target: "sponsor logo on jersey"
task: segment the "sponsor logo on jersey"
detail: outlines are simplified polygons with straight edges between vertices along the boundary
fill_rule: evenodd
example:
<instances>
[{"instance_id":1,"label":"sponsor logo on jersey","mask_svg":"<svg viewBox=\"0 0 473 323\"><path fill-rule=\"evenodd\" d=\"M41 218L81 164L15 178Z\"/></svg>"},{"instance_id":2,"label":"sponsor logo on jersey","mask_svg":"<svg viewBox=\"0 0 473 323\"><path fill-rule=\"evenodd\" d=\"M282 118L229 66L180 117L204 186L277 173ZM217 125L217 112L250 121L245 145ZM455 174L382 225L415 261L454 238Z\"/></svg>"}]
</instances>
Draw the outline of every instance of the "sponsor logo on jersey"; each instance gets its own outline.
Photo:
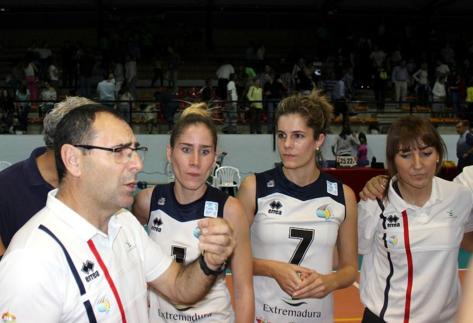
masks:
<instances>
[{"instance_id":1,"label":"sponsor logo on jersey","mask_svg":"<svg viewBox=\"0 0 473 323\"><path fill-rule=\"evenodd\" d=\"M165 197L162 197L158 199L158 205L162 206L165 205L166 199Z\"/></svg>"},{"instance_id":2,"label":"sponsor logo on jersey","mask_svg":"<svg viewBox=\"0 0 473 323\"><path fill-rule=\"evenodd\" d=\"M338 184L335 182L326 181L327 188L327 192L332 195L337 196L338 196Z\"/></svg>"},{"instance_id":3,"label":"sponsor logo on jersey","mask_svg":"<svg viewBox=\"0 0 473 323\"><path fill-rule=\"evenodd\" d=\"M216 218L218 215L218 202L211 201L207 201L205 202L204 211L204 215L205 217L209 217Z\"/></svg>"},{"instance_id":4,"label":"sponsor logo on jersey","mask_svg":"<svg viewBox=\"0 0 473 323\"><path fill-rule=\"evenodd\" d=\"M94 270L94 265L95 266L93 262L89 260L88 260L83 263L81 270L81 271L86 274L85 279L88 283L89 282L99 277L100 275L98 271L96 270Z\"/></svg>"},{"instance_id":5,"label":"sponsor logo on jersey","mask_svg":"<svg viewBox=\"0 0 473 323\"><path fill-rule=\"evenodd\" d=\"M327 204L325 205L323 205L317 208L316 212L315 212L317 217L322 218L326 219L324 220L328 220L332 217L332 213L328 207L330 206Z\"/></svg>"},{"instance_id":6,"label":"sponsor logo on jersey","mask_svg":"<svg viewBox=\"0 0 473 323\"><path fill-rule=\"evenodd\" d=\"M162 228L161 227L163 223L160 217L158 216L153 219L151 228L150 229L157 232L161 232Z\"/></svg>"},{"instance_id":7,"label":"sponsor logo on jersey","mask_svg":"<svg viewBox=\"0 0 473 323\"><path fill-rule=\"evenodd\" d=\"M104 297L99 300L99 302L96 307L98 312L103 313L107 313L110 311L111 305L109 300Z\"/></svg>"},{"instance_id":8,"label":"sponsor logo on jersey","mask_svg":"<svg viewBox=\"0 0 473 323\"><path fill-rule=\"evenodd\" d=\"M287 304L291 306L297 307L302 305L306 305L307 303L306 301L295 299L288 299L282 298L282 301Z\"/></svg>"},{"instance_id":9,"label":"sponsor logo on jersey","mask_svg":"<svg viewBox=\"0 0 473 323\"><path fill-rule=\"evenodd\" d=\"M447 211L448 216L451 218L457 218L457 215L455 214L453 209L451 209Z\"/></svg>"},{"instance_id":10,"label":"sponsor logo on jersey","mask_svg":"<svg viewBox=\"0 0 473 323\"><path fill-rule=\"evenodd\" d=\"M397 215L393 214L395 215L389 215L385 218L387 219L387 224L386 224L388 228L400 227L401 225L399 221L400 219Z\"/></svg>"},{"instance_id":11,"label":"sponsor logo on jersey","mask_svg":"<svg viewBox=\"0 0 473 323\"><path fill-rule=\"evenodd\" d=\"M271 180L267 182L266 185L268 188L269 188L275 187L275 181L273 180Z\"/></svg>"},{"instance_id":12,"label":"sponsor logo on jersey","mask_svg":"<svg viewBox=\"0 0 473 323\"><path fill-rule=\"evenodd\" d=\"M269 214L282 215L282 211L281 208L283 207L282 203L278 200L274 200L269 204L270 208L268 211Z\"/></svg>"},{"instance_id":13,"label":"sponsor logo on jersey","mask_svg":"<svg viewBox=\"0 0 473 323\"><path fill-rule=\"evenodd\" d=\"M396 236L393 235L388 237L387 242L389 246L394 247L398 244L399 240L398 240L397 236Z\"/></svg>"},{"instance_id":14,"label":"sponsor logo on jersey","mask_svg":"<svg viewBox=\"0 0 473 323\"><path fill-rule=\"evenodd\" d=\"M212 317L212 313L204 313L200 314L196 313L192 314L180 313L181 312L175 313L165 311L161 311L161 309L158 309L158 316L163 319L182 322L194 322L203 320L207 318L211 318Z\"/></svg>"},{"instance_id":15,"label":"sponsor logo on jersey","mask_svg":"<svg viewBox=\"0 0 473 323\"><path fill-rule=\"evenodd\" d=\"M16 323L16 317L13 313L6 311L8 312L3 313L1 317L2 321L2 323Z\"/></svg>"},{"instance_id":16,"label":"sponsor logo on jersey","mask_svg":"<svg viewBox=\"0 0 473 323\"><path fill-rule=\"evenodd\" d=\"M302 309L286 308L275 305L263 304L263 311L265 312L279 315L294 318L294 317L301 318L320 318L322 315L320 311L311 311L307 309ZM288 322L286 319L283 321Z\"/></svg>"}]
</instances>

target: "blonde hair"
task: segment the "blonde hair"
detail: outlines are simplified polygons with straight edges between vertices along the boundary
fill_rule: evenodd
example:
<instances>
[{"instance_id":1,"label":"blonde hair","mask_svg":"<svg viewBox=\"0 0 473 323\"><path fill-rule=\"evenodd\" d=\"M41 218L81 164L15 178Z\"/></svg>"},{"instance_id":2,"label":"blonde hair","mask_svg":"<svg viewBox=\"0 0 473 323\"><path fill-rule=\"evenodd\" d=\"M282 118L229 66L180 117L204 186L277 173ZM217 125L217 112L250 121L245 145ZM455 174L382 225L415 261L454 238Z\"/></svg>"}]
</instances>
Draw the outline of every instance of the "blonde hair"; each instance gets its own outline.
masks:
<instances>
[{"instance_id":1,"label":"blonde hair","mask_svg":"<svg viewBox=\"0 0 473 323\"><path fill-rule=\"evenodd\" d=\"M215 125L212 119L206 103L194 103L184 110L176 123L173 128L171 132L170 141L170 146L173 147L178 137L184 132L186 128L192 125L199 124L203 125L210 131L212 138L213 143L215 149L217 145L217 130Z\"/></svg>"},{"instance_id":2,"label":"blonde hair","mask_svg":"<svg viewBox=\"0 0 473 323\"><path fill-rule=\"evenodd\" d=\"M210 118L211 114L208 110L208 108L207 104L203 102L198 102L200 103L193 103L182 112L180 118L183 118L191 114L196 114L201 116Z\"/></svg>"}]
</instances>

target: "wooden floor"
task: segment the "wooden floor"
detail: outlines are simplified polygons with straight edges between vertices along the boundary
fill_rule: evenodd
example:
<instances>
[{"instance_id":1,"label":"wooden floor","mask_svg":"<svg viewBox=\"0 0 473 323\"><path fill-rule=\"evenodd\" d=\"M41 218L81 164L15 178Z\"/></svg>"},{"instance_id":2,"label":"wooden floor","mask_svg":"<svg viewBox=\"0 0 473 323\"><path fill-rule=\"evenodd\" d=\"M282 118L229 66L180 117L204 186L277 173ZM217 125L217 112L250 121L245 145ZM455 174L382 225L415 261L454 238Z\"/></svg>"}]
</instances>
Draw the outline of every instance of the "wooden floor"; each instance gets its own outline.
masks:
<instances>
[{"instance_id":1,"label":"wooden floor","mask_svg":"<svg viewBox=\"0 0 473 323\"><path fill-rule=\"evenodd\" d=\"M357 323L361 322L362 315L364 308L360 300L359 295L358 283L359 279L351 286L342 290L338 290L334 292L334 322L338 322ZM227 281L230 291L232 287L231 275L227 275ZM461 281L463 282L464 276L466 274L466 270L460 270L459 273Z\"/></svg>"}]
</instances>

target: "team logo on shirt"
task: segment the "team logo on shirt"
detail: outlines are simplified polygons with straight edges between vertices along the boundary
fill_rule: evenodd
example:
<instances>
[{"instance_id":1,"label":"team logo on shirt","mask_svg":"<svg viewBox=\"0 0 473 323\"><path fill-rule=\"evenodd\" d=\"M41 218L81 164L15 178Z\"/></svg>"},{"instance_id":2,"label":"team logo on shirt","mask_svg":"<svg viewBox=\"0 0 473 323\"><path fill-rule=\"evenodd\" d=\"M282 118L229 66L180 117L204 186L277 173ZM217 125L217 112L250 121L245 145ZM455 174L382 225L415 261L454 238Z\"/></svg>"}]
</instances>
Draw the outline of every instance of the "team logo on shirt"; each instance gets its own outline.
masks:
<instances>
[{"instance_id":1,"label":"team logo on shirt","mask_svg":"<svg viewBox=\"0 0 473 323\"><path fill-rule=\"evenodd\" d=\"M160 217L158 216L153 219L151 228L150 229L157 232L161 232L162 228L161 227L163 223Z\"/></svg>"},{"instance_id":2,"label":"team logo on shirt","mask_svg":"<svg viewBox=\"0 0 473 323\"><path fill-rule=\"evenodd\" d=\"M266 184L267 187L270 188L275 187L275 181L273 180L269 180Z\"/></svg>"},{"instance_id":3,"label":"team logo on shirt","mask_svg":"<svg viewBox=\"0 0 473 323\"><path fill-rule=\"evenodd\" d=\"M317 208L316 212L315 212L317 217L322 218L326 219L324 220L329 220L332 216L332 212L330 211L329 206L328 204L324 205L323 205Z\"/></svg>"},{"instance_id":4,"label":"team logo on shirt","mask_svg":"<svg viewBox=\"0 0 473 323\"><path fill-rule=\"evenodd\" d=\"M385 218L387 219L387 224L386 224L388 228L400 227L401 225L399 221L401 219L396 215L389 215Z\"/></svg>"},{"instance_id":5,"label":"team logo on shirt","mask_svg":"<svg viewBox=\"0 0 473 323\"><path fill-rule=\"evenodd\" d=\"M447 211L448 216L451 218L456 218L457 216L454 212L454 211L455 210L451 209Z\"/></svg>"},{"instance_id":6,"label":"team logo on shirt","mask_svg":"<svg viewBox=\"0 0 473 323\"><path fill-rule=\"evenodd\" d=\"M281 208L283 207L282 203L278 200L274 200L269 204L270 208L268 211L269 214L282 215L282 211Z\"/></svg>"},{"instance_id":7,"label":"team logo on shirt","mask_svg":"<svg viewBox=\"0 0 473 323\"><path fill-rule=\"evenodd\" d=\"M1 317L2 321L2 323L16 323L16 316L13 314L7 311L8 312L3 313Z\"/></svg>"},{"instance_id":8,"label":"team logo on shirt","mask_svg":"<svg viewBox=\"0 0 473 323\"><path fill-rule=\"evenodd\" d=\"M98 312L103 313L107 313L110 311L111 305L109 300L104 297L99 300L99 302L96 307L98 311Z\"/></svg>"},{"instance_id":9,"label":"team logo on shirt","mask_svg":"<svg viewBox=\"0 0 473 323\"><path fill-rule=\"evenodd\" d=\"M396 236L393 235L388 237L387 242L389 246L394 247L398 244L399 240L398 240L397 236Z\"/></svg>"},{"instance_id":10,"label":"team logo on shirt","mask_svg":"<svg viewBox=\"0 0 473 323\"><path fill-rule=\"evenodd\" d=\"M165 197L162 197L158 199L158 205L162 206L165 205L166 199Z\"/></svg>"},{"instance_id":11,"label":"team logo on shirt","mask_svg":"<svg viewBox=\"0 0 473 323\"><path fill-rule=\"evenodd\" d=\"M89 282L94 279L95 279L100 276L99 272L95 270L94 272L94 264L92 261L88 260L85 263L84 261L81 271L86 274L85 279L88 283Z\"/></svg>"}]
</instances>

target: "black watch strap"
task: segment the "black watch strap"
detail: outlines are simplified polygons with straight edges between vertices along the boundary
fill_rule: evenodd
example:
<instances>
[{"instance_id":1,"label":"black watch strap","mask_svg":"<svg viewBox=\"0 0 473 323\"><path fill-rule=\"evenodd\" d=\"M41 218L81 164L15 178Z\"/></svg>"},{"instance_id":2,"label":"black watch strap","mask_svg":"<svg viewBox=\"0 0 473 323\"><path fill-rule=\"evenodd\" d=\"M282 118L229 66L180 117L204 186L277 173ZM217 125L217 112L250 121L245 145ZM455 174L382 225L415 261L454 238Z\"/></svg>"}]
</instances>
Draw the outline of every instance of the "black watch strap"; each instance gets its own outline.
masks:
<instances>
[{"instance_id":1,"label":"black watch strap","mask_svg":"<svg viewBox=\"0 0 473 323\"><path fill-rule=\"evenodd\" d=\"M200 267L204 274L208 276L212 275L217 276L224 272L226 268L226 264L225 262L221 265L219 269L215 270L210 269L206 263L204 257L203 253L199 258L199 263Z\"/></svg>"}]
</instances>

